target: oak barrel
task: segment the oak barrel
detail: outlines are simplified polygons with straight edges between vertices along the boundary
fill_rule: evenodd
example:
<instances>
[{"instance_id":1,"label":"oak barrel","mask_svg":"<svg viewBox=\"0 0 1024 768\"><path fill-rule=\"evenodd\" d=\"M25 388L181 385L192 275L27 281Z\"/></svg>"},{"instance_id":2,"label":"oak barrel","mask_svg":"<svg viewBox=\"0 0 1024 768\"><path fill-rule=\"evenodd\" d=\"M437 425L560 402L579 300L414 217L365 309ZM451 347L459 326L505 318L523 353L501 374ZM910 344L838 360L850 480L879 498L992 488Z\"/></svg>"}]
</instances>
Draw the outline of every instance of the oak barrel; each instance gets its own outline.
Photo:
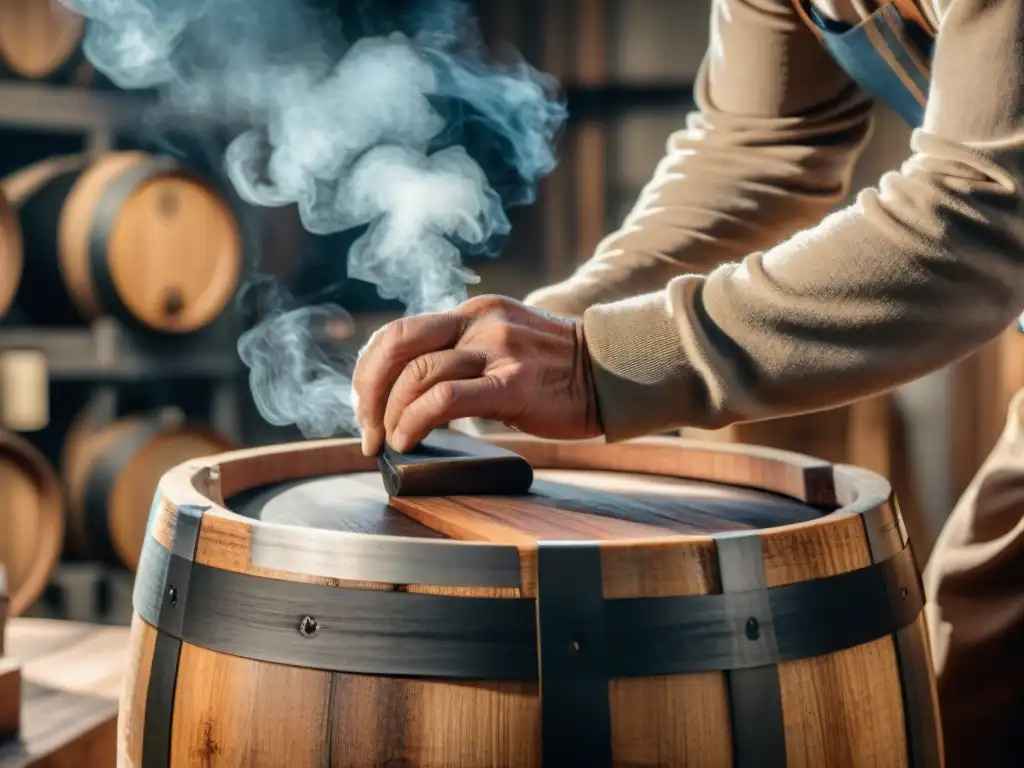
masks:
<instances>
[{"instance_id":1,"label":"oak barrel","mask_svg":"<svg viewBox=\"0 0 1024 768\"><path fill-rule=\"evenodd\" d=\"M51 574L59 559L64 537L63 499L58 476L38 450L23 439L11 433L0 430L0 562L6 569L10 615L18 615L35 602L49 581Z\"/></svg>"},{"instance_id":2,"label":"oak barrel","mask_svg":"<svg viewBox=\"0 0 1024 768\"><path fill-rule=\"evenodd\" d=\"M25 268L17 303L38 323L67 324L111 314L133 327L168 334L196 331L217 319L233 297L242 273L243 250L239 223L230 206L207 181L173 159L135 151L109 153L93 161L80 156L53 158L20 171L2 181L9 199L16 205L25 246Z\"/></svg>"},{"instance_id":3,"label":"oak barrel","mask_svg":"<svg viewBox=\"0 0 1024 768\"><path fill-rule=\"evenodd\" d=\"M5 316L16 294L21 277L23 265L22 243L20 229L16 214L0 188L0 320Z\"/></svg>"},{"instance_id":4,"label":"oak barrel","mask_svg":"<svg viewBox=\"0 0 1024 768\"><path fill-rule=\"evenodd\" d=\"M74 78L78 70L88 68L80 48L86 26L83 17L58 0L0 0L0 75L31 80L66 81Z\"/></svg>"},{"instance_id":5,"label":"oak barrel","mask_svg":"<svg viewBox=\"0 0 1024 768\"><path fill-rule=\"evenodd\" d=\"M90 558L136 570L145 536L150 504L160 478L166 471L190 459L216 454L235 447L231 441L214 430L197 425L168 423L156 416L140 415L127 417L99 426L90 423L87 409L69 427L63 448L61 470L67 492L67 553L72 556Z\"/></svg>"},{"instance_id":6,"label":"oak barrel","mask_svg":"<svg viewBox=\"0 0 1024 768\"><path fill-rule=\"evenodd\" d=\"M525 497L386 497L374 458L363 458L356 440L332 440L245 450L184 464L163 475L136 579L132 633L133 659L118 721L122 766L167 766L570 766L942 766L943 759L918 573L887 481L868 471L778 451L662 438L617 444L546 442L515 435L492 439L529 460L536 479Z\"/></svg>"}]
</instances>

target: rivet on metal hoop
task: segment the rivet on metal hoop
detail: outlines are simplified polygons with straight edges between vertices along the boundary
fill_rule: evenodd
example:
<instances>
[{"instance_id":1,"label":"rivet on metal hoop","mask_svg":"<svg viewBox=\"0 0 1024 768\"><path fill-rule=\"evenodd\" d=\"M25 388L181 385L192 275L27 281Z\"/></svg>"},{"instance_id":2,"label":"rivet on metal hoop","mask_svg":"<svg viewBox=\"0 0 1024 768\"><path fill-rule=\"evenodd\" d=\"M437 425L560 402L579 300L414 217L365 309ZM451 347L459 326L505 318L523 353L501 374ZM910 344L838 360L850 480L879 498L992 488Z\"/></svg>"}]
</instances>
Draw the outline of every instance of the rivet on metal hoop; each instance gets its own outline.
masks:
<instances>
[{"instance_id":1,"label":"rivet on metal hoop","mask_svg":"<svg viewBox=\"0 0 1024 768\"><path fill-rule=\"evenodd\" d=\"M755 617L750 617L746 623L745 629L747 638L752 641L758 640L760 636L759 623Z\"/></svg>"},{"instance_id":2,"label":"rivet on metal hoop","mask_svg":"<svg viewBox=\"0 0 1024 768\"><path fill-rule=\"evenodd\" d=\"M167 592L167 596L170 604L173 608L176 605L178 597L178 591L176 587L172 585L170 585Z\"/></svg>"},{"instance_id":3,"label":"rivet on metal hoop","mask_svg":"<svg viewBox=\"0 0 1024 768\"><path fill-rule=\"evenodd\" d=\"M319 629L319 625L316 619L308 615L303 617L299 623L298 628L299 633L304 637L309 638L316 636Z\"/></svg>"}]
</instances>

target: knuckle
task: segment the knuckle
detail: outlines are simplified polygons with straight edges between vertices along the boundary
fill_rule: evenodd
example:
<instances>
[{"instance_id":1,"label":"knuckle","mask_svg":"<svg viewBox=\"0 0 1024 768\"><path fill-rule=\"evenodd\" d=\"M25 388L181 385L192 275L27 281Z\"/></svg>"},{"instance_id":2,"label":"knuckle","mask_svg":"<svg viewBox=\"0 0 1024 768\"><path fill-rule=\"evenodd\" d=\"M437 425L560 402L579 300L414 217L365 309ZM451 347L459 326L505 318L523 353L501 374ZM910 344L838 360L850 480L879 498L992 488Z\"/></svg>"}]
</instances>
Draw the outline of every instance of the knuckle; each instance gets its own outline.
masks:
<instances>
[{"instance_id":1,"label":"knuckle","mask_svg":"<svg viewBox=\"0 0 1024 768\"><path fill-rule=\"evenodd\" d=\"M402 318L393 321L386 326L381 338L382 344L389 349L400 347L409 336L409 318Z\"/></svg>"},{"instance_id":2,"label":"knuckle","mask_svg":"<svg viewBox=\"0 0 1024 768\"><path fill-rule=\"evenodd\" d=\"M483 378L487 387L493 391L506 391L510 389L513 382L507 375L500 375L493 373L488 373Z\"/></svg>"},{"instance_id":3,"label":"knuckle","mask_svg":"<svg viewBox=\"0 0 1024 768\"><path fill-rule=\"evenodd\" d=\"M457 392L454 384L450 381L443 381L434 386L431 391L433 404L436 408L443 410L451 407L457 401Z\"/></svg>"},{"instance_id":4,"label":"knuckle","mask_svg":"<svg viewBox=\"0 0 1024 768\"><path fill-rule=\"evenodd\" d=\"M530 366L520 364L512 366L505 370L504 374L500 380L501 386L513 390L528 389L534 378Z\"/></svg>"},{"instance_id":5,"label":"knuckle","mask_svg":"<svg viewBox=\"0 0 1024 768\"><path fill-rule=\"evenodd\" d=\"M462 307L465 312L472 315L487 314L497 310L501 310L505 308L508 302L507 298L494 294L485 294L469 299L463 303Z\"/></svg>"},{"instance_id":6,"label":"knuckle","mask_svg":"<svg viewBox=\"0 0 1024 768\"><path fill-rule=\"evenodd\" d=\"M506 352L517 348L517 330L515 326L504 320L494 323L489 326L486 334L488 343L492 346Z\"/></svg>"},{"instance_id":7,"label":"knuckle","mask_svg":"<svg viewBox=\"0 0 1024 768\"><path fill-rule=\"evenodd\" d=\"M406 374L411 381L415 382L422 381L428 378L436 367L433 362L432 358L428 354L414 359L407 365Z\"/></svg>"}]
</instances>

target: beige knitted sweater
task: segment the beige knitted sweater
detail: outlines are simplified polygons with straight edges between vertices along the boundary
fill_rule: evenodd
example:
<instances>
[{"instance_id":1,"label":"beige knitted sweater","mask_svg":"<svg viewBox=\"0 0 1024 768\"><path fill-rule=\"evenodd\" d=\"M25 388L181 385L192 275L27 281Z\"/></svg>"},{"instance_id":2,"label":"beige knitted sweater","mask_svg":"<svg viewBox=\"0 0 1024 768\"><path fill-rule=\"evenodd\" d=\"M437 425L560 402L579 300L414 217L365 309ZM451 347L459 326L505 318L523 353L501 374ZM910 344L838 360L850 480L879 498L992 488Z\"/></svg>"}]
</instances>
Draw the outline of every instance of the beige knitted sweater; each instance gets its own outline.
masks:
<instances>
[{"instance_id":1,"label":"beige knitted sweater","mask_svg":"<svg viewBox=\"0 0 1024 768\"><path fill-rule=\"evenodd\" d=\"M940 0L925 12L941 22L933 63L931 94L923 126L913 134L911 159L841 211L825 215L847 193L853 166L871 131L870 100L832 61L786 0L715 0L710 45L696 83L697 110L670 140L665 158L628 219L569 280L531 295L527 300L561 314L582 315L606 434L612 441L686 425L709 428L839 405L895 386L956 361L1005 329L1024 308L1024 0Z\"/></svg>"}]
</instances>

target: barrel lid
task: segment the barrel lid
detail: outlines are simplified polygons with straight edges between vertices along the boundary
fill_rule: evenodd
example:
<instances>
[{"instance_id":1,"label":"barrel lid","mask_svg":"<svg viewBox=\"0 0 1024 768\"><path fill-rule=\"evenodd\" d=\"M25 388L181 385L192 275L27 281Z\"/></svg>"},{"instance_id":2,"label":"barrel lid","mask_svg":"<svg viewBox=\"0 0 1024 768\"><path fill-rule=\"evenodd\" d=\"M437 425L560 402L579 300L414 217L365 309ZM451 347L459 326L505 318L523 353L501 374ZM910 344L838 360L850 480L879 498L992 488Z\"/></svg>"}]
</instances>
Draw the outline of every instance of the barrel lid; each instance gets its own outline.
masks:
<instances>
[{"instance_id":1,"label":"barrel lid","mask_svg":"<svg viewBox=\"0 0 1024 768\"><path fill-rule=\"evenodd\" d=\"M523 540L607 540L645 538L766 528L810 521L824 514L816 507L766 491L707 482L632 472L547 469L537 471L529 494L514 496L414 497L388 498L379 472L360 472L292 481L243 493L227 500L229 510L263 522L339 531L429 538L444 537L519 544Z\"/></svg>"},{"instance_id":2,"label":"barrel lid","mask_svg":"<svg viewBox=\"0 0 1024 768\"><path fill-rule=\"evenodd\" d=\"M36 2L21 0L0 0L0 61L17 74L29 78L44 78L56 71L71 57L78 47L84 31L84 18L59 2L48 0Z\"/></svg>"},{"instance_id":3,"label":"barrel lid","mask_svg":"<svg viewBox=\"0 0 1024 768\"><path fill-rule=\"evenodd\" d=\"M241 233L235 214L220 196L198 178L187 173L169 169L150 178L138 186L124 202L110 232L107 255L109 272L121 300L132 315L156 330L167 332L186 332L205 326L221 314L236 291L242 270L243 252Z\"/></svg>"}]
</instances>

